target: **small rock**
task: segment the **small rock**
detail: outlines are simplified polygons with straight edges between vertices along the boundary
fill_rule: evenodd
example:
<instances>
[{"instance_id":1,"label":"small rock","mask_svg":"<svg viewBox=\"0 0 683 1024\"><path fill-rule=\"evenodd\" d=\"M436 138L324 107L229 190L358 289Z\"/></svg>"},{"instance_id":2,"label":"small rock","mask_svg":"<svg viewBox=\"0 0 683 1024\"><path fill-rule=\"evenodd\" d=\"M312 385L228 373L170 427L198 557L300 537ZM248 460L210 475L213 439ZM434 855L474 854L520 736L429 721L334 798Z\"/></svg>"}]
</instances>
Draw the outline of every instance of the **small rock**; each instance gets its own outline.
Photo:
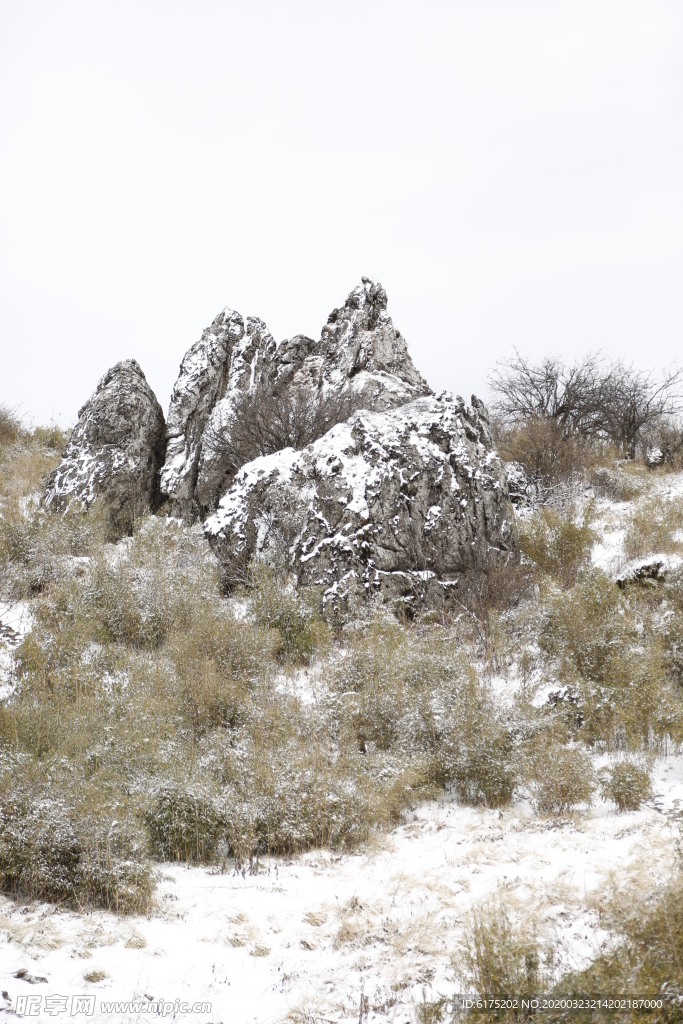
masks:
<instances>
[{"instance_id":1,"label":"small rock","mask_svg":"<svg viewBox=\"0 0 683 1024\"><path fill-rule=\"evenodd\" d=\"M661 553L632 561L622 570L616 578L617 585L621 590L631 585L648 586L655 586L666 578L668 571L680 562L680 558L668 556Z\"/></svg>"},{"instance_id":2,"label":"small rock","mask_svg":"<svg viewBox=\"0 0 683 1024\"><path fill-rule=\"evenodd\" d=\"M26 982L30 984L46 984L48 980L47 978L40 976L35 976L29 973L27 969L23 968L14 974L15 978Z\"/></svg>"}]
</instances>

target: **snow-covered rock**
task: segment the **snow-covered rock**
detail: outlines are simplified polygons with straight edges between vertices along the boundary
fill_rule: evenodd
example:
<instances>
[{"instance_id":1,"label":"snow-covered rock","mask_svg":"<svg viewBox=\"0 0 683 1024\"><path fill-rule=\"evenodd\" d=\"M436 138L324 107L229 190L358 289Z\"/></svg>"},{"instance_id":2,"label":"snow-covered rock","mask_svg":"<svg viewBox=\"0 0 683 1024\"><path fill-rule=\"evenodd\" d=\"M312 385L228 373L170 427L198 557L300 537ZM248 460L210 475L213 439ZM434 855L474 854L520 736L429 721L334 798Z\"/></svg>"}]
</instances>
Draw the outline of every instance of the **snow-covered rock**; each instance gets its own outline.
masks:
<instances>
[{"instance_id":1,"label":"snow-covered rock","mask_svg":"<svg viewBox=\"0 0 683 1024\"><path fill-rule=\"evenodd\" d=\"M263 322L253 317L245 319L230 309L224 310L185 356L171 399L167 430L168 440L167 459L161 475L161 490L185 516L192 512L193 502L204 508L212 507L225 491L238 466L233 464L234 454L226 455L239 397L260 387L276 393L290 387L310 397L310 403L329 403L332 424L342 415L344 407L333 400L346 395L352 408L385 409L399 406L431 391L412 363L405 340L386 311L387 295L381 285L365 277L349 295L343 307L332 311L318 341L302 335L277 343Z\"/></svg>"},{"instance_id":2,"label":"snow-covered rock","mask_svg":"<svg viewBox=\"0 0 683 1024\"><path fill-rule=\"evenodd\" d=\"M134 359L118 363L104 375L92 396L79 412L79 418L62 456L62 461L49 477L44 497L46 505L62 510L75 501L89 507L98 496L106 501L112 532L119 535L128 531L136 517L156 506L158 473L164 457L164 419L162 410L139 365Z\"/></svg>"},{"instance_id":3,"label":"snow-covered rock","mask_svg":"<svg viewBox=\"0 0 683 1024\"><path fill-rule=\"evenodd\" d=\"M531 479L530 480L523 466L517 462L506 463L506 476L510 499L513 505L523 507L534 501L537 496L537 488Z\"/></svg>"},{"instance_id":4,"label":"snow-covered rock","mask_svg":"<svg viewBox=\"0 0 683 1024\"><path fill-rule=\"evenodd\" d=\"M299 453L291 448L250 462L239 471L216 511L205 523L206 534L221 563L226 586L243 578L250 557L289 566L301 583L323 587L325 606L353 605L377 593L390 600L442 602L455 574L483 563L491 551L508 552L513 544L512 514L503 464L492 447L481 404L476 399L470 407L446 393L417 399L398 408L380 412L358 411Z\"/></svg>"},{"instance_id":5,"label":"snow-covered rock","mask_svg":"<svg viewBox=\"0 0 683 1024\"><path fill-rule=\"evenodd\" d=\"M245 333L244 320L240 314L226 307L204 331L201 337L188 351L182 361L179 376L172 391L166 427L167 442L166 460L160 475L160 489L163 495L172 499L180 506L190 507L193 497L201 446L201 436L212 409L224 393L227 379L227 363L234 346L239 344Z\"/></svg>"},{"instance_id":6,"label":"snow-covered rock","mask_svg":"<svg viewBox=\"0 0 683 1024\"><path fill-rule=\"evenodd\" d=\"M620 589L624 589L630 585L652 585L664 580L670 571L678 568L683 560L678 555L661 553L634 560L628 563L619 573L616 578L616 582Z\"/></svg>"}]
</instances>

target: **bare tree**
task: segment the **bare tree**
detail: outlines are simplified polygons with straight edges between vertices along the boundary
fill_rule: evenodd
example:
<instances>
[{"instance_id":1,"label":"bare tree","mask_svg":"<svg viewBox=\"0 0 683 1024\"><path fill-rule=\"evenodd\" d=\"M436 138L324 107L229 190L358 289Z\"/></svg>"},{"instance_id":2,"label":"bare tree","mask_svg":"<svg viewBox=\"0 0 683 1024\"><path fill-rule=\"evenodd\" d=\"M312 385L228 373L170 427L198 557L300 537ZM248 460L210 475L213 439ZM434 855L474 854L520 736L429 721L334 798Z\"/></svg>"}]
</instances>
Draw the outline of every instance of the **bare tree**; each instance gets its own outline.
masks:
<instances>
[{"instance_id":1,"label":"bare tree","mask_svg":"<svg viewBox=\"0 0 683 1024\"><path fill-rule=\"evenodd\" d=\"M546 358L536 366L516 351L514 358L501 362L490 376L490 386L496 397L495 412L509 425L539 421L552 422L563 438L578 436L593 440L609 440L618 445L627 457L633 458L644 437L656 426L677 415L680 410L682 371L674 367L657 378L651 373L636 370L622 361L609 362L592 353L569 366L557 358Z\"/></svg>"},{"instance_id":2,"label":"bare tree","mask_svg":"<svg viewBox=\"0 0 683 1024\"><path fill-rule=\"evenodd\" d=\"M549 357L536 366L516 351L514 358L500 362L489 378L491 388L497 397L496 412L505 420L512 423L529 420L553 420L564 433L589 429L590 420L595 416L595 398L601 375L600 361L597 356L590 355L570 367L557 358Z\"/></svg>"},{"instance_id":3,"label":"bare tree","mask_svg":"<svg viewBox=\"0 0 683 1024\"><path fill-rule=\"evenodd\" d=\"M634 458L641 441L648 433L679 413L681 406L681 381L683 370L674 368L663 373L659 379L649 372L637 371L620 360L608 366L600 382L597 397L597 415L594 430L608 437L623 450L628 458Z\"/></svg>"},{"instance_id":4,"label":"bare tree","mask_svg":"<svg viewBox=\"0 0 683 1024\"><path fill-rule=\"evenodd\" d=\"M310 388L294 385L274 391L267 380L239 396L233 406L229 422L220 430L212 430L208 439L210 447L216 452L226 457L231 473L256 457L274 453L288 447L302 449L328 431L334 424L346 420L356 409L367 405L367 401L353 395L324 396Z\"/></svg>"}]
</instances>

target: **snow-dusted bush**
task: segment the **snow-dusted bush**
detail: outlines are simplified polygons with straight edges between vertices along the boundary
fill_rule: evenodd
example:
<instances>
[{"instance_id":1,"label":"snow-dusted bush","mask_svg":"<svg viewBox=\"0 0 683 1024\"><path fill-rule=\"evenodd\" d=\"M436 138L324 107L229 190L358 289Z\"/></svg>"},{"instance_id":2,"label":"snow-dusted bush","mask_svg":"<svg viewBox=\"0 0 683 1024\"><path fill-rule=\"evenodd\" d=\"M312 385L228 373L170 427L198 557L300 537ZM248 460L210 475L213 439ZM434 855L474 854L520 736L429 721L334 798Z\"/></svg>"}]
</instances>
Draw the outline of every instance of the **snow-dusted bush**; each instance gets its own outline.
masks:
<instances>
[{"instance_id":1,"label":"snow-dusted bush","mask_svg":"<svg viewBox=\"0 0 683 1024\"><path fill-rule=\"evenodd\" d=\"M606 498L612 501L621 502L632 501L641 493L647 481L643 479L642 474L646 473L645 467L636 463L623 463L619 465L609 465L597 466L591 470L588 481L594 493L597 498Z\"/></svg>"},{"instance_id":2,"label":"snow-dusted bush","mask_svg":"<svg viewBox=\"0 0 683 1024\"><path fill-rule=\"evenodd\" d=\"M183 861L202 863L212 860L219 841L225 834L225 822L211 800L176 787L169 786L162 789L157 795L151 808L147 811L145 818L149 831L153 856L158 860Z\"/></svg>"},{"instance_id":3,"label":"snow-dusted bush","mask_svg":"<svg viewBox=\"0 0 683 1024\"><path fill-rule=\"evenodd\" d=\"M257 624L276 631L275 642L275 652L280 659L297 664L308 664L316 650L329 643L329 629L314 609L312 601L309 606L287 581L286 575L278 574L264 565L254 564L251 570L251 579L253 586L251 601Z\"/></svg>"},{"instance_id":4,"label":"snow-dusted bush","mask_svg":"<svg viewBox=\"0 0 683 1024\"><path fill-rule=\"evenodd\" d=\"M662 1009L646 1012L635 1008L625 1012L621 1019L634 1022L647 1019L668 1024L681 1019L681 994L683 990L683 877L679 871L666 887L654 891L646 902L639 891L630 899L628 894L617 895L603 911L602 918L616 940L601 946L602 951L586 969L563 976L554 993L566 999L596 993L616 997L627 991L638 992L641 996L662 999ZM611 1014L606 1015L599 1019L607 1020Z\"/></svg>"},{"instance_id":5,"label":"snow-dusted bush","mask_svg":"<svg viewBox=\"0 0 683 1024\"><path fill-rule=\"evenodd\" d=\"M385 751L420 766L426 781L451 787L464 802L494 806L509 802L517 779L514 749L511 734L489 694L455 644L446 642L437 634L414 635L407 629L374 627L356 638L336 670L333 684L338 694L338 714L352 727L358 749Z\"/></svg>"},{"instance_id":6,"label":"snow-dusted bush","mask_svg":"<svg viewBox=\"0 0 683 1024\"><path fill-rule=\"evenodd\" d=\"M551 507L539 510L532 519L520 527L519 536L520 548L537 567L564 588L572 587L576 582L580 571L589 564L590 555L596 536L590 525L593 512L588 505L581 516L572 508L562 512Z\"/></svg>"},{"instance_id":7,"label":"snow-dusted bush","mask_svg":"<svg viewBox=\"0 0 683 1024\"><path fill-rule=\"evenodd\" d=\"M531 417L510 427L498 428L496 439L497 448L504 460L521 464L532 479L543 485L550 486L580 478L596 466L600 466L613 459L616 453L613 446L563 431L560 425L550 419Z\"/></svg>"},{"instance_id":8,"label":"snow-dusted bush","mask_svg":"<svg viewBox=\"0 0 683 1024\"><path fill-rule=\"evenodd\" d=\"M612 765L601 770L598 775L600 786L600 791L603 799L612 801L617 807L620 812L638 809L643 801L648 799L652 794L652 784L650 767L646 762L638 763L630 759L621 759Z\"/></svg>"},{"instance_id":9,"label":"snow-dusted bush","mask_svg":"<svg viewBox=\"0 0 683 1024\"><path fill-rule=\"evenodd\" d=\"M553 953L548 949L544 949L537 934L534 920L527 915L520 920L515 918L507 906L499 898L489 905L474 911L465 932L463 945L457 968L464 974L463 981L472 990L484 996L500 998L517 997L523 994L537 994L549 980L549 963ZM508 1019L504 1009L502 1017L499 1013L476 1015L484 1020Z\"/></svg>"},{"instance_id":10,"label":"snow-dusted bush","mask_svg":"<svg viewBox=\"0 0 683 1024\"><path fill-rule=\"evenodd\" d=\"M79 598L90 607L90 614L99 624L102 641L127 645L137 649L152 649L160 647L170 635L180 634L189 627L196 602L202 602L202 591L215 585L215 575L209 565L203 565L199 558L192 568L183 562L174 546L174 537L166 536L162 525L150 519L149 527L138 530L124 555L112 562L102 558L93 568Z\"/></svg>"},{"instance_id":11,"label":"snow-dusted bush","mask_svg":"<svg viewBox=\"0 0 683 1024\"><path fill-rule=\"evenodd\" d=\"M558 814L567 812L579 804L590 803L595 785L593 764L582 746L567 746L543 739L532 752L530 770L534 806L539 814Z\"/></svg>"},{"instance_id":12,"label":"snow-dusted bush","mask_svg":"<svg viewBox=\"0 0 683 1024\"><path fill-rule=\"evenodd\" d=\"M4 447L16 441L20 428L20 423L13 411L4 406L0 406L0 446Z\"/></svg>"},{"instance_id":13,"label":"snow-dusted bush","mask_svg":"<svg viewBox=\"0 0 683 1024\"><path fill-rule=\"evenodd\" d=\"M674 572L670 573L662 589L662 595L666 603L656 627L656 632L660 639L664 654L664 662L668 678L679 688L683 686L683 573L680 569Z\"/></svg>"},{"instance_id":14,"label":"snow-dusted bush","mask_svg":"<svg viewBox=\"0 0 683 1024\"><path fill-rule=\"evenodd\" d=\"M625 595L601 573L595 572L585 576L573 590L552 602L540 638L542 649L556 661L556 670L574 699L565 702L573 728L580 727L579 737L589 744L606 744L610 749L637 748L667 736L677 739L683 736L683 704L671 684L656 608L650 596L636 591Z\"/></svg>"},{"instance_id":15,"label":"snow-dusted bush","mask_svg":"<svg viewBox=\"0 0 683 1024\"><path fill-rule=\"evenodd\" d=\"M250 688L267 670L277 652L278 638L274 631L258 627L245 620L238 621L224 609L206 602L193 608L192 617L187 629L175 633L168 645L168 651L173 661L181 708L197 736L216 728L234 728L245 721L250 699Z\"/></svg>"},{"instance_id":16,"label":"snow-dusted bush","mask_svg":"<svg viewBox=\"0 0 683 1024\"><path fill-rule=\"evenodd\" d=\"M679 501L657 495L647 499L637 506L629 521L624 544L625 553L630 558L638 558L653 553L680 551L682 546L677 534L683 527L683 510Z\"/></svg>"},{"instance_id":17,"label":"snow-dusted bush","mask_svg":"<svg viewBox=\"0 0 683 1024\"><path fill-rule=\"evenodd\" d=\"M149 905L153 884L150 870L139 858L129 837L119 831L114 838L116 822L93 821L79 816L75 809L62 801L52 799L30 800L25 796L16 802L3 802L0 808L0 890L13 895L80 906L99 906L119 912L144 912Z\"/></svg>"},{"instance_id":18,"label":"snow-dusted bush","mask_svg":"<svg viewBox=\"0 0 683 1024\"><path fill-rule=\"evenodd\" d=\"M0 565L6 597L18 599L30 597L42 592L50 585L64 580L84 570L84 564L77 561L100 551L104 536L102 520L98 514L88 515L76 510L61 515L41 508L35 499L23 501L9 498L1 507L2 528L0 532Z\"/></svg>"},{"instance_id":19,"label":"snow-dusted bush","mask_svg":"<svg viewBox=\"0 0 683 1024\"><path fill-rule=\"evenodd\" d=\"M0 500L25 498L29 495L36 495L42 488L49 473L59 461L60 453L66 442L66 436L57 428L39 428L32 430L25 429L16 417L4 410L0 412Z\"/></svg>"}]
</instances>

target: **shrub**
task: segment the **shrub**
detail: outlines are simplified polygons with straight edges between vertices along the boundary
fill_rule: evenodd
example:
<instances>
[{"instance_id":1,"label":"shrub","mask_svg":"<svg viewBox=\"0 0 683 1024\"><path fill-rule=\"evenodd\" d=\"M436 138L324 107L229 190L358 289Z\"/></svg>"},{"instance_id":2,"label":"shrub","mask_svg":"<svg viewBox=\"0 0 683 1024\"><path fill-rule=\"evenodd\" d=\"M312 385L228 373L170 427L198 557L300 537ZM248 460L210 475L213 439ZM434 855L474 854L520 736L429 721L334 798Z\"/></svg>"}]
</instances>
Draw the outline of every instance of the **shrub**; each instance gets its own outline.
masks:
<instances>
[{"instance_id":1,"label":"shrub","mask_svg":"<svg viewBox=\"0 0 683 1024\"><path fill-rule=\"evenodd\" d=\"M580 570L589 565L591 551L597 537L590 527L594 509L589 505L578 520L573 507L564 514L552 508L541 509L529 522L522 525L519 532L519 547L541 570L553 578L565 589L576 583Z\"/></svg>"},{"instance_id":2,"label":"shrub","mask_svg":"<svg viewBox=\"0 0 683 1024\"><path fill-rule=\"evenodd\" d=\"M323 435L335 424L346 420L356 409L364 407L366 400L352 394L339 395L316 393L309 388L288 384L275 387L272 380L259 380L254 387L241 393L234 399L229 422L225 427L216 429L210 425L209 448L223 459L227 476L231 476L239 467L261 456L272 454L288 447L302 449Z\"/></svg>"},{"instance_id":3,"label":"shrub","mask_svg":"<svg viewBox=\"0 0 683 1024\"><path fill-rule=\"evenodd\" d=\"M109 837L116 823L99 821L93 828L91 822L79 818L74 808L49 798L34 802L23 799L16 802L5 802L0 809L0 889L8 894L78 906L93 906L121 912L144 912L149 906L153 884L149 868L130 855L133 851L129 835L118 836L118 849L112 847Z\"/></svg>"},{"instance_id":4,"label":"shrub","mask_svg":"<svg viewBox=\"0 0 683 1024\"><path fill-rule=\"evenodd\" d=\"M204 863L212 860L219 841L225 834L225 823L211 800L174 787L166 787L159 792L152 807L144 816L149 831L152 854L158 860L183 861Z\"/></svg>"},{"instance_id":5,"label":"shrub","mask_svg":"<svg viewBox=\"0 0 683 1024\"><path fill-rule=\"evenodd\" d=\"M22 429L17 420L10 417L10 420L4 419L4 426L0 422L0 431L4 431L4 440L0 439L0 497L16 499L30 495L34 495L41 490L49 473L58 464L60 443L63 439L61 435L47 436L48 432L39 429L32 433Z\"/></svg>"},{"instance_id":6,"label":"shrub","mask_svg":"<svg viewBox=\"0 0 683 1024\"><path fill-rule=\"evenodd\" d=\"M304 598L291 587L282 575L265 566L257 564L252 567L251 575L253 584L251 600L256 623L261 626L278 631L275 650L280 659L297 664L308 664L317 648L325 644L329 637L329 629L312 608L306 604Z\"/></svg>"},{"instance_id":7,"label":"shrub","mask_svg":"<svg viewBox=\"0 0 683 1024\"><path fill-rule=\"evenodd\" d=\"M575 477L614 458L616 453L610 445L582 437L578 434L566 433L555 420L544 418L530 417L501 432L497 442L498 451L504 461L519 462L531 478L547 486L570 481Z\"/></svg>"},{"instance_id":8,"label":"shrub","mask_svg":"<svg viewBox=\"0 0 683 1024\"><path fill-rule=\"evenodd\" d=\"M503 726L484 721L487 708L474 725L482 730L462 738L461 742L456 744L444 743L442 749L437 755L437 778L443 778L446 784L450 784L463 803L491 807L500 807L510 802L518 777L518 771L515 759L511 735ZM464 722L462 727L467 728L472 724Z\"/></svg>"},{"instance_id":9,"label":"shrub","mask_svg":"<svg viewBox=\"0 0 683 1024\"><path fill-rule=\"evenodd\" d=\"M545 651L563 657L581 677L599 682L607 678L609 667L615 654L623 644L636 638L631 623L624 615L625 605L619 591L602 573L594 572L589 575L569 594L553 602L541 634L541 646Z\"/></svg>"},{"instance_id":10,"label":"shrub","mask_svg":"<svg viewBox=\"0 0 683 1024\"><path fill-rule=\"evenodd\" d=\"M630 519L624 543L624 550L629 558L638 558L652 553L680 551L681 544L674 534L683 528L683 511L678 502L659 497L654 497L639 505Z\"/></svg>"},{"instance_id":11,"label":"shrub","mask_svg":"<svg viewBox=\"0 0 683 1024\"><path fill-rule=\"evenodd\" d=\"M52 584L66 579L83 570L84 566L73 561L79 558L90 557L100 552L104 538L102 518L95 512L86 513L80 510L58 513L42 509L35 501L23 502L16 498L10 498L3 504L0 525L0 560L7 596L17 599L32 597L42 592Z\"/></svg>"},{"instance_id":12,"label":"shrub","mask_svg":"<svg viewBox=\"0 0 683 1024\"><path fill-rule=\"evenodd\" d=\"M578 804L590 802L594 786L594 772L590 758L583 748L576 746L566 746L542 740L531 756L531 775L534 806L539 814L557 814L567 812Z\"/></svg>"},{"instance_id":13,"label":"shrub","mask_svg":"<svg viewBox=\"0 0 683 1024\"><path fill-rule=\"evenodd\" d=\"M13 443L18 438L20 427L20 422L13 411L4 406L0 406L0 446L5 446Z\"/></svg>"},{"instance_id":14,"label":"shrub","mask_svg":"<svg viewBox=\"0 0 683 1024\"><path fill-rule=\"evenodd\" d=\"M474 912L469 926L466 930L461 959L466 973L465 981L480 995L502 998L538 993L547 979L545 964L548 954L543 952L532 919L526 918L522 924L515 923L507 907L497 899L491 906ZM490 1019L497 1019L498 1014L492 1014Z\"/></svg>"},{"instance_id":15,"label":"shrub","mask_svg":"<svg viewBox=\"0 0 683 1024\"><path fill-rule=\"evenodd\" d=\"M683 686L683 573L678 572L672 573L661 588L663 603L663 612L657 625L656 633L661 640L667 674L671 681L679 687Z\"/></svg>"},{"instance_id":16,"label":"shrub","mask_svg":"<svg viewBox=\"0 0 683 1024\"><path fill-rule=\"evenodd\" d=\"M651 598L634 593L626 596L598 571L585 577L571 593L554 601L540 636L541 649L559 659L558 673L571 694L571 713L575 726L580 725L585 743L605 743L611 749L640 748L654 737L661 739L667 734L675 739L683 735L683 704L668 680L672 667L666 660L660 625L651 624L652 612L647 602Z\"/></svg>"},{"instance_id":17,"label":"shrub","mask_svg":"<svg viewBox=\"0 0 683 1024\"><path fill-rule=\"evenodd\" d=\"M517 606L522 598L528 594L533 582L533 574L528 564L524 564L518 557L511 556L500 560L489 559L488 563L483 569L464 572L459 578L456 593L460 602L475 615L484 629L488 624L489 617L493 614L506 612Z\"/></svg>"},{"instance_id":18,"label":"shrub","mask_svg":"<svg viewBox=\"0 0 683 1024\"><path fill-rule=\"evenodd\" d=\"M35 443L55 452L61 453L68 443L69 434L54 423L47 427L38 427L33 431L32 438Z\"/></svg>"},{"instance_id":19,"label":"shrub","mask_svg":"<svg viewBox=\"0 0 683 1024\"><path fill-rule=\"evenodd\" d=\"M469 678L456 697L448 724L441 737L434 754L435 780L451 786L463 803L496 807L509 803L518 779L517 759L510 731L502 722L489 693L476 678Z\"/></svg>"},{"instance_id":20,"label":"shrub","mask_svg":"<svg viewBox=\"0 0 683 1024\"><path fill-rule=\"evenodd\" d=\"M623 759L618 761L612 766L602 769L599 774L600 791L603 799L612 801L617 807L619 812L639 809L640 805L652 795L651 773L648 765L635 763L631 760Z\"/></svg>"},{"instance_id":21,"label":"shrub","mask_svg":"<svg viewBox=\"0 0 683 1024\"><path fill-rule=\"evenodd\" d=\"M638 992L641 998L657 998L663 1001L663 1008L646 1013L648 1019L662 1024L680 1020L680 994L683 989L683 878L679 872L666 888L655 893L645 905L640 895L635 900L615 900L608 909L607 920L611 927L615 941L608 945L608 951L600 954L585 970L564 976L556 989L565 998L578 998L599 992L605 997L619 996L628 991ZM621 1013L620 1019L626 1021L643 1020L643 1011L634 1008ZM614 1020L614 1010L591 1011L590 1020Z\"/></svg>"},{"instance_id":22,"label":"shrub","mask_svg":"<svg viewBox=\"0 0 683 1024\"><path fill-rule=\"evenodd\" d=\"M642 481L637 478L636 471L644 467L630 463L625 466L597 466L591 469L589 481L597 498L605 498L617 502L628 502L633 500L641 494L643 489Z\"/></svg>"},{"instance_id":23,"label":"shrub","mask_svg":"<svg viewBox=\"0 0 683 1024\"><path fill-rule=\"evenodd\" d=\"M217 727L233 729L244 720L250 687L266 670L278 648L278 637L271 631L256 627L244 621L238 622L223 611L201 606L194 609L190 626L174 637L169 644L169 652L173 660L180 689L181 706L197 736Z\"/></svg>"},{"instance_id":24,"label":"shrub","mask_svg":"<svg viewBox=\"0 0 683 1024\"><path fill-rule=\"evenodd\" d=\"M182 634L188 629L198 605L202 605L211 594L216 595L217 579L215 568L201 557L201 551L190 550L191 558L183 550L182 532L151 517L140 522L132 540L119 546L115 559L103 557L95 561L83 585L74 589L73 614L92 621L100 642L126 645L139 650L153 650L161 647L169 637Z\"/></svg>"},{"instance_id":25,"label":"shrub","mask_svg":"<svg viewBox=\"0 0 683 1024\"><path fill-rule=\"evenodd\" d=\"M510 731L501 718L488 689L480 681L454 642L446 643L437 635L428 633L418 639L404 629L375 627L355 637L335 671L331 685L338 694L337 711L351 727L357 748L363 752L374 749L412 760L414 765L422 765L426 780L441 786L450 785L461 800L468 803L495 806L509 802L516 782L515 758Z\"/></svg>"}]
</instances>

